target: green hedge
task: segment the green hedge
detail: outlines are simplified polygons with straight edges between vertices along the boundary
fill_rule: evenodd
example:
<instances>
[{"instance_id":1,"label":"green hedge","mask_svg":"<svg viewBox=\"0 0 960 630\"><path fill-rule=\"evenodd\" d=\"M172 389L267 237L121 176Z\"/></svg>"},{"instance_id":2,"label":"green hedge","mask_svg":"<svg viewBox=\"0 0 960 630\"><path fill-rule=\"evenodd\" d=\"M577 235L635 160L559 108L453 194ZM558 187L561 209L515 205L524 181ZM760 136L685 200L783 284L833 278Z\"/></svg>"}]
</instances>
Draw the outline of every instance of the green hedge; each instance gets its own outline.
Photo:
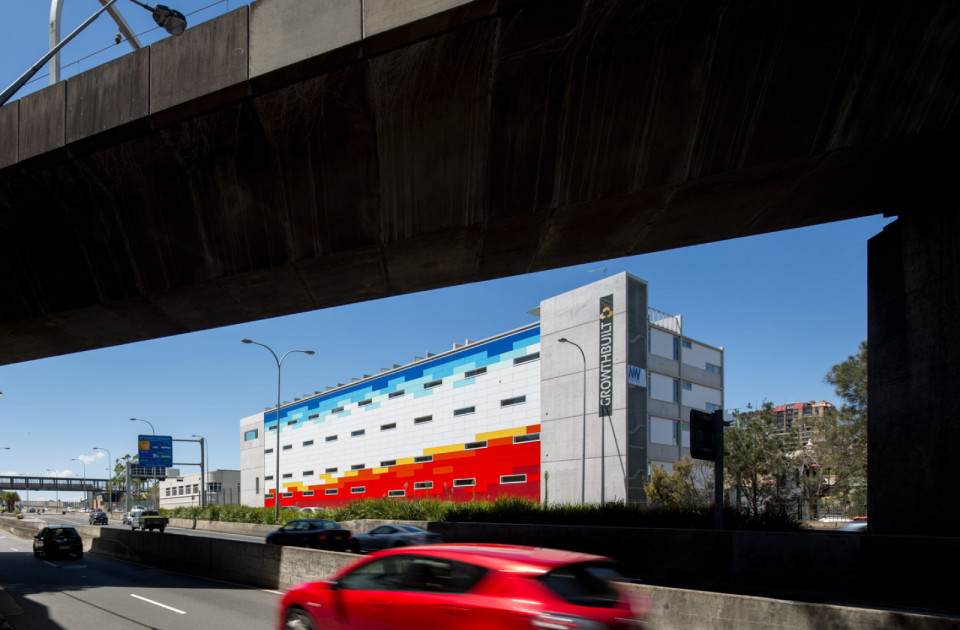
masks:
<instances>
[{"instance_id":1,"label":"green hedge","mask_svg":"<svg viewBox=\"0 0 960 630\"><path fill-rule=\"evenodd\" d=\"M366 519L545 524L712 529L714 516L712 506L694 506L683 508L672 508L626 505L622 503L592 504L543 504L521 498L501 498L493 501L454 502L430 499L402 501L387 499L359 500L338 508L323 508L309 517L341 521ZM196 520L275 524L274 508L256 508L245 506L209 506L205 508L185 507L161 511L166 517ZM727 509L723 512L725 529L773 531L790 531L799 529L799 522L781 512L772 512L753 519L745 512ZM282 508L280 512L280 523L305 516L296 509Z\"/></svg>"}]
</instances>

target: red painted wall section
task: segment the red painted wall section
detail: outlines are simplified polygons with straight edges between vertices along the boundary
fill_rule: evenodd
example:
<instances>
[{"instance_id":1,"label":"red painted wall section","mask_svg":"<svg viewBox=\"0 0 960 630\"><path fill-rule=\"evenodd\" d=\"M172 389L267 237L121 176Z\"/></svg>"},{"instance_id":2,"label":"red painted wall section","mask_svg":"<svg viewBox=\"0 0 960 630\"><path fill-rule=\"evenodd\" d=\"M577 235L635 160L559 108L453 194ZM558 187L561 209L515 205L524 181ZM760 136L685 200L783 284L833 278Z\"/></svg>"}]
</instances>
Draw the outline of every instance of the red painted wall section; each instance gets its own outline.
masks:
<instances>
[{"instance_id":1,"label":"red painted wall section","mask_svg":"<svg viewBox=\"0 0 960 630\"><path fill-rule=\"evenodd\" d=\"M486 447L473 450L460 449L434 454L432 462L407 464L383 468L370 468L336 479L334 483L320 484L287 489L293 496L281 498L281 506L312 507L335 507L360 499L393 497L399 500L430 498L443 500L464 501L512 496L524 497L538 502L540 497L540 425L529 425L521 435L537 434L537 440L516 442L514 437L488 439ZM274 507L273 499L265 499L264 507ZM432 488L415 487L419 484L430 483ZM337 494L326 494L335 489Z\"/></svg>"}]
</instances>

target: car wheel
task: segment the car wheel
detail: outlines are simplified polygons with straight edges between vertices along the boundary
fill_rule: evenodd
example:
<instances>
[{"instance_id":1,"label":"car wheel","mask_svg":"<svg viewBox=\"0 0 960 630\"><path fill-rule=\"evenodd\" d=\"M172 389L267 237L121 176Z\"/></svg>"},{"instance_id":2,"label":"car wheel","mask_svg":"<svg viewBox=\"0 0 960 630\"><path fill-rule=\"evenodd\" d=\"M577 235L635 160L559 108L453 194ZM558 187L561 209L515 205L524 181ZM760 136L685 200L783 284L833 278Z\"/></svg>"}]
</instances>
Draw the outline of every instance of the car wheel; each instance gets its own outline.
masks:
<instances>
[{"instance_id":1,"label":"car wheel","mask_svg":"<svg viewBox=\"0 0 960 630\"><path fill-rule=\"evenodd\" d=\"M313 630L314 626L308 614L303 609L290 609L287 613L284 625L285 630Z\"/></svg>"},{"instance_id":2,"label":"car wheel","mask_svg":"<svg viewBox=\"0 0 960 630\"><path fill-rule=\"evenodd\" d=\"M34 548L33 551L34 556L38 558L39 558L41 554L37 548Z\"/></svg>"},{"instance_id":3,"label":"car wheel","mask_svg":"<svg viewBox=\"0 0 960 630\"><path fill-rule=\"evenodd\" d=\"M81 550L82 551L78 551L76 555L77 555L77 559L82 559L83 557L83 551Z\"/></svg>"},{"instance_id":4,"label":"car wheel","mask_svg":"<svg viewBox=\"0 0 960 630\"><path fill-rule=\"evenodd\" d=\"M164 527L160 527L159 530L161 534L164 533L164 529L165 529Z\"/></svg>"},{"instance_id":5,"label":"car wheel","mask_svg":"<svg viewBox=\"0 0 960 630\"><path fill-rule=\"evenodd\" d=\"M348 551L352 553L357 553L358 555L361 551L361 549L359 543L355 542L351 544L350 544L348 548Z\"/></svg>"}]
</instances>

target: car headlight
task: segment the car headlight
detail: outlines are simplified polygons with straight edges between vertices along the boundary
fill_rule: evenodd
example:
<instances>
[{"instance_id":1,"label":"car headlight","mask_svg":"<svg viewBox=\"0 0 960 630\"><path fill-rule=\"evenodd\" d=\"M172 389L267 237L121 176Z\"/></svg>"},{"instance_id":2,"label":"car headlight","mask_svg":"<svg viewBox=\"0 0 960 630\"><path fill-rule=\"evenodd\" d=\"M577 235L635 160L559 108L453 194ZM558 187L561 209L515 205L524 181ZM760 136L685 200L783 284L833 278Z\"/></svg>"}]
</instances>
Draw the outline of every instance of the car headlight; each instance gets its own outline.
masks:
<instances>
[{"instance_id":1,"label":"car headlight","mask_svg":"<svg viewBox=\"0 0 960 630\"><path fill-rule=\"evenodd\" d=\"M571 615L548 613L544 613L538 615L530 620L531 627L546 630L568 630L572 629L585 630L604 630L605 626L601 623L588 619Z\"/></svg>"}]
</instances>

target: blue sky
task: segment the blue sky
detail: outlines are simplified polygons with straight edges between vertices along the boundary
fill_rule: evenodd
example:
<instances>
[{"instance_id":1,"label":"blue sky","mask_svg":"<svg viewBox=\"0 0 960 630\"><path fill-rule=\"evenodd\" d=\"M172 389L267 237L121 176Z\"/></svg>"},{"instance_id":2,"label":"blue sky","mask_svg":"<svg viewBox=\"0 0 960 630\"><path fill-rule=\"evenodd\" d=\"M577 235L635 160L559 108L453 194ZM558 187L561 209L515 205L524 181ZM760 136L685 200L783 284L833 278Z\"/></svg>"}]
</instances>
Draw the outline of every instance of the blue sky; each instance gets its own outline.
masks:
<instances>
[{"instance_id":1,"label":"blue sky","mask_svg":"<svg viewBox=\"0 0 960 630\"><path fill-rule=\"evenodd\" d=\"M283 352L292 349L314 349L316 356L292 355L283 364L282 398L287 400L433 352L445 351L468 338L478 340L535 321L527 312L541 300L596 280L625 270L648 281L650 307L684 316L684 331L691 337L725 348L726 407L816 399L836 400L822 377L832 365L853 354L866 335L866 244L890 219L868 218L593 264L405 296L26 363L0 367L0 448L0 474L49 474L103 476L108 468L102 446L115 458L136 451L136 437L149 426L130 417L148 419L160 434L183 438L202 434L209 442L209 465L213 468L239 468L239 420L276 403L276 365L266 349L239 343L246 336ZM14 24L0 40L0 86L6 87L47 51L50 4L44 0L14 2ZM128 52L127 44L113 45L116 26L106 14L63 50L64 79ZM236 0L168 2L196 24L248 3ZM154 28L149 12L122 0L117 4L145 45L167 35ZM64 36L101 6L95 0L65 0L62 31ZM200 448L178 442L174 461L197 462ZM17 97L48 85L44 78L29 85Z\"/></svg>"}]
</instances>

